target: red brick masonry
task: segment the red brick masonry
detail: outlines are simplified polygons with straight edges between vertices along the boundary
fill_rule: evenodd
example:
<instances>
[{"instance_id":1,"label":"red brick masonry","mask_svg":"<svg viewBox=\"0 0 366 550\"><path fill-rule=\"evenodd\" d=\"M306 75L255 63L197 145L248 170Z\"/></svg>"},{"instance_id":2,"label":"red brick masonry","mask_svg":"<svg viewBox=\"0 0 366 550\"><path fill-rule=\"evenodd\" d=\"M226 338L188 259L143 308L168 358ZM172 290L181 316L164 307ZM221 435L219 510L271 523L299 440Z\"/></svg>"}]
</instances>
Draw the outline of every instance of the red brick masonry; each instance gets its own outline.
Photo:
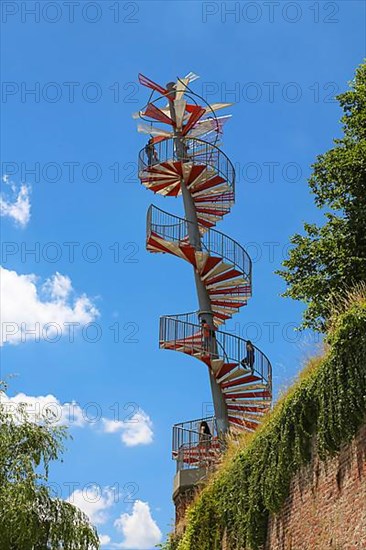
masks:
<instances>
[{"instance_id":1,"label":"red brick masonry","mask_svg":"<svg viewBox=\"0 0 366 550\"><path fill-rule=\"evenodd\" d=\"M292 481L290 494L279 514L270 518L266 550L366 550L366 426L364 426L351 444L343 449L339 455L322 463L315 455L310 465L302 470Z\"/></svg>"}]
</instances>

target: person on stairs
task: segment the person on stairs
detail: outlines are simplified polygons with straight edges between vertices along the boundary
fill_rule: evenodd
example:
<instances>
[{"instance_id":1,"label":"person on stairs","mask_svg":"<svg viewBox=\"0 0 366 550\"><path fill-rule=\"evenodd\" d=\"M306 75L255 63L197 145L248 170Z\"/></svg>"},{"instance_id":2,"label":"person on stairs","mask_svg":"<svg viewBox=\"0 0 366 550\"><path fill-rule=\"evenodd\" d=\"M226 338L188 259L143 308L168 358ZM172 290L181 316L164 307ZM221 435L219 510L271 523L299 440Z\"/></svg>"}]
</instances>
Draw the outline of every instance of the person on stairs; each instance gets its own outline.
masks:
<instances>
[{"instance_id":1,"label":"person on stairs","mask_svg":"<svg viewBox=\"0 0 366 550\"><path fill-rule=\"evenodd\" d=\"M150 137L149 141L145 147L145 152L147 156L148 160L148 166L152 166L154 164L158 163L159 161L156 149L155 149L153 137Z\"/></svg>"},{"instance_id":2,"label":"person on stairs","mask_svg":"<svg viewBox=\"0 0 366 550\"><path fill-rule=\"evenodd\" d=\"M246 357L241 360L241 364L244 368L248 368L248 366L253 374L254 369L255 355L255 349L251 341L247 339L246 346Z\"/></svg>"},{"instance_id":3,"label":"person on stairs","mask_svg":"<svg viewBox=\"0 0 366 550\"><path fill-rule=\"evenodd\" d=\"M209 465L209 461L210 455L209 457L212 435L207 421L202 420L200 424L199 431L199 459L200 467L207 466Z\"/></svg>"},{"instance_id":4,"label":"person on stairs","mask_svg":"<svg viewBox=\"0 0 366 550\"><path fill-rule=\"evenodd\" d=\"M211 440L211 432L208 424L207 421L203 420L200 424L199 431L199 442L201 443L206 442Z\"/></svg>"},{"instance_id":5,"label":"person on stairs","mask_svg":"<svg viewBox=\"0 0 366 550\"><path fill-rule=\"evenodd\" d=\"M202 319L201 321L202 335L203 345L203 349L205 352L209 352L210 350L211 336L211 329L209 325L206 320L207 319Z\"/></svg>"}]
</instances>

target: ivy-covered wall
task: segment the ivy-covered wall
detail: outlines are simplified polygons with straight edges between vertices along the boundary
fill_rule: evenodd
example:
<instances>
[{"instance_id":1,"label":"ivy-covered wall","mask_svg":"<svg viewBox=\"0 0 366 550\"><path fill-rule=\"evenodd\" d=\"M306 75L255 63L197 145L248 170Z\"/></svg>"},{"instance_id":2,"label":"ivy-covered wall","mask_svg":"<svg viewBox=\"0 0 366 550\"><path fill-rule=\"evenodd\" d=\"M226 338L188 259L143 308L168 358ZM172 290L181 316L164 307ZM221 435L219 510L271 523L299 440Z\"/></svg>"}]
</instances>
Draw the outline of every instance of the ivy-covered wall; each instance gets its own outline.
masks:
<instances>
[{"instance_id":1,"label":"ivy-covered wall","mask_svg":"<svg viewBox=\"0 0 366 550\"><path fill-rule=\"evenodd\" d=\"M315 452L310 463L296 474L290 484L290 492L279 513L270 515L265 550L361 550L366 548L366 423L351 442L344 445L339 453L322 462Z\"/></svg>"},{"instance_id":2,"label":"ivy-covered wall","mask_svg":"<svg viewBox=\"0 0 366 550\"><path fill-rule=\"evenodd\" d=\"M334 318L332 328L327 337L327 350L322 358L311 361L299 380L277 406L260 430L228 461L219 470L188 511L184 535L178 540L173 538L166 546L166 550L220 550L224 547L231 550L258 550L265 545L269 516L279 512L289 494L291 481L300 468L310 462L315 448L320 461L338 454L343 445L351 441L365 422L366 406L366 299L358 297L353 300L347 310Z\"/></svg>"}]
</instances>

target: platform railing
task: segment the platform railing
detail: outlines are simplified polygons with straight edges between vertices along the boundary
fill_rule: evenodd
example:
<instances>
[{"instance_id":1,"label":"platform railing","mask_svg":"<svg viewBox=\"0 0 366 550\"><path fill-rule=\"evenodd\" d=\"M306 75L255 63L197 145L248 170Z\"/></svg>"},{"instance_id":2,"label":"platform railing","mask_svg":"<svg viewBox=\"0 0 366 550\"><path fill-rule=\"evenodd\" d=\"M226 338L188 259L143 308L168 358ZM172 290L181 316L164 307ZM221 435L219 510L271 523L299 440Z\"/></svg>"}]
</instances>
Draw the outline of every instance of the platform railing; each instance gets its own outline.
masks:
<instances>
[{"instance_id":1,"label":"platform railing","mask_svg":"<svg viewBox=\"0 0 366 550\"><path fill-rule=\"evenodd\" d=\"M213 359L220 359L227 363L235 363L246 368L247 358L247 340L229 333L218 330L213 330L211 338L215 338L217 353L212 353L206 350L213 349L205 340L197 313L191 313L173 316L164 316L160 318L160 347L166 349L181 349L186 352L201 359L204 355ZM254 361L247 368L254 374L260 378L262 383L266 384L268 392L272 392L272 369L270 361L262 351L253 345L254 351Z\"/></svg>"},{"instance_id":2,"label":"platform railing","mask_svg":"<svg viewBox=\"0 0 366 550\"><path fill-rule=\"evenodd\" d=\"M172 458L176 461L177 471L184 469L200 468L209 469L215 466L219 460L225 447L223 441L218 438L217 426L215 417L207 417L177 424L173 426L172 451ZM204 422L208 428L204 434L201 428Z\"/></svg>"},{"instance_id":3,"label":"platform railing","mask_svg":"<svg viewBox=\"0 0 366 550\"><path fill-rule=\"evenodd\" d=\"M250 286L249 295L251 290L252 266L252 262L249 255L245 250L238 242L217 230L204 228L205 230L201 236L201 245L202 251L206 251L211 256L216 256L231 264L243 274ZM188 244L188 226L190 222L184 219L166 212L153 205L148 208L147 219L147 240L149 240L152 232L164 240L181 244Z\"/></svg>"},{"instance_id":4,"label":"platform railing","mask_svg":"<svg viewBox=\"0 0 366 550\"><path fill-rule=\"evenodd\" d=\"M155 158L151 160L145 148L141 149L139 155L139 162L138 169L140 174L150 167L159 164L166 162L174 162L179 160L185 162L191 162L196 165L204 165L210 170L216 174L221 176L229 186L233 194L235 190L235 170L234 166L225 153L217 147L203 140L195 138L184 139L185 147L185 154L183 159L177 154L177 138L169 138L154 144L155 154ZM234 201L234 194L232 198Z\"/></svg>"}]
</instances>

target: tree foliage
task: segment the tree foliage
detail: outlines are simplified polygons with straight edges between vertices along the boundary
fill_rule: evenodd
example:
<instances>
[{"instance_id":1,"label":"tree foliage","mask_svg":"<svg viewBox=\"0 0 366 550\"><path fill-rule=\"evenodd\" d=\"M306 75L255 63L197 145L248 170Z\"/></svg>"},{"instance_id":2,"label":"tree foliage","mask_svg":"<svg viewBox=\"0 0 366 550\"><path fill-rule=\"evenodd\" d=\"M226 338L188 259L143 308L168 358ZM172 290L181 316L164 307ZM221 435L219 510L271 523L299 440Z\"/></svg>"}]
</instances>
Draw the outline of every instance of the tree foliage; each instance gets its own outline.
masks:
<instances>
[{"instance_id":1,"label":"tree foliage","mask_svg":"<svg viewBox=\"0 0 366 550\"><path fill-rule=\"evenodd\" d=\"M52 461L58 460L63 450L63 441L67 435L65 427L54 426L50 415L43 416L39 422L33 422L23 405L19 405L11 409L4 399L4 385L0 389L0 538L2 550L93 550L99 548L98 536L88 519L78 508L58 498L53 498L51 489L48 483L49 466Z\"/></svg>"},{"instance_id":2,"label":"tree foliage","mask_svg":"<svg viewBox=\"0 0 366 550\"><path fill-rule=\"evenodd\" d=\"M308 184L314 194L317 207L325 210L325 223L321 226L306 223L304 227L306 235L295 234L290 241L294 246L283 264L286 269L278 272L285 280L288 286L284 295L306 302L307 306L304 316L303 326L321 330L326 328L333 303L341 297L356 284L366 280L366 64L362 63L356 71L355 78L348 91L337 97L344 114L341 120L343 124L343 138L334 140L335 147L318 157Z\"/></svg>"}]
</instances>

